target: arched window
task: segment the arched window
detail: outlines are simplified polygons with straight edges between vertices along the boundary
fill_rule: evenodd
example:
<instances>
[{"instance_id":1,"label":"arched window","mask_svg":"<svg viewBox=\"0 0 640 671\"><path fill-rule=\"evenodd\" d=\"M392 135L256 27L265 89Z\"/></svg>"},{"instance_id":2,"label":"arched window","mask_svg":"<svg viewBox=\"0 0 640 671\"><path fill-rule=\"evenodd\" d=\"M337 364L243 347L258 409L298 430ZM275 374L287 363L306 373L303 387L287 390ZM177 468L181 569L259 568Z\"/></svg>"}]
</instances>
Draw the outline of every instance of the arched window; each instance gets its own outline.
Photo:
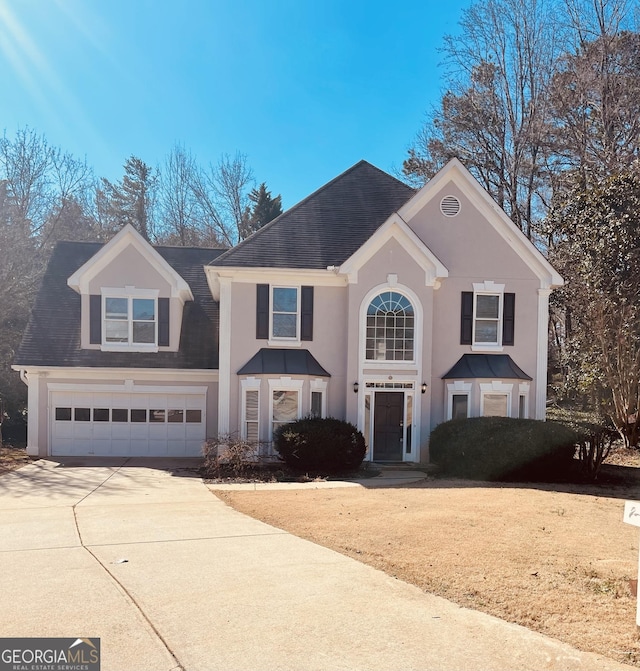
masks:
<instances>
[{"instance_id":1,"label":"arched window","mask_svg":"<svg viewBox=\"0 0 640 671\"><path fill-rule=\"evenodd\" d=\"M414 359L414 310L410 301L403 295L394 291L384 291L375 297L368 306L366 318L366 360L381 361L410 361Z\"/></svg>"}]
</instances>

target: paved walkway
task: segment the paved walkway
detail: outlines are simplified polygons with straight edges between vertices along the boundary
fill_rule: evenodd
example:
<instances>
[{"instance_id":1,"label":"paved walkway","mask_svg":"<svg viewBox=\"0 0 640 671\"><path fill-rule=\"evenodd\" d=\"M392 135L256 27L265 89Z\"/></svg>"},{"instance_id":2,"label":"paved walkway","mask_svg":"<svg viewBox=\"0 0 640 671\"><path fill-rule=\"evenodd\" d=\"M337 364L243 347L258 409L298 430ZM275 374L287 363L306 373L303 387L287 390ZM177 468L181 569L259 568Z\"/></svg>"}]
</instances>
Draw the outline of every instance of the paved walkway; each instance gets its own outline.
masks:
<instances>
[{"instance_id":1,"label":"paved walkway","mask_svg":"<svg viewBox=\"0 0 640 671\"><path fill-rule=\"evenodd\" d=\"M209 488L215 491L252 491L305 489L348 488L352 487L381 488L397 486L418 482L427 478L427 474L423 471L403 469L393 469L389 467L383 467L379 474L373 477L365 477L348 480L314 480L309 482L243 483L214 483L208 484Z\"/></svg>"},{"instance_id":2,"label":"paved walkway","mask_svg":"<svg viewBox=\"0 0 640 671\"><path fill-rule=\"evenodd\" d=\"M584 653L518 626L451 604L351 559L233 511L187 470L172 471L170 462L116 459L102 462L58 462L41 460L0 478L0 567L3 575L0 636L101 637L102 671L325 670L516 670L523 669L612 671L632 668L592 654Z\"/></svg>"}]
</instances>

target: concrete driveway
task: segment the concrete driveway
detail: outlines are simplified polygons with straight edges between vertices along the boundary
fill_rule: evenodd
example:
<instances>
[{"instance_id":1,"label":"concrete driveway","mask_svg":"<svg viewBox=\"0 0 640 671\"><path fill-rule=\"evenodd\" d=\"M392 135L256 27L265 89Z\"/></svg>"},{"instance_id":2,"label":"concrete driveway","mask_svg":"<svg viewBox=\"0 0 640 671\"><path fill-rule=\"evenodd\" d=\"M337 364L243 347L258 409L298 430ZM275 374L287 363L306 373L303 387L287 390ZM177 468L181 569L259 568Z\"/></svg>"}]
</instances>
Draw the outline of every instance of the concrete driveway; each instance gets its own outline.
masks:
<instances>
[{"instance_id":1,"label":"concrete driveway","mask_svg":"<svg viewBox=\"0 0 640 671\"><path fill-rule=\"evenodd\" d=\"M0 637L101 637L102 671L325 670L527 669L544 670L590 669L602 671L633 668L575 649L528 630L452 604L341 555L239 514L226 506L183 463L156 460L115 459L110 461L64 462L42 460L0 477L0 566L2 573Z\"/></svg>"}]
</instances>

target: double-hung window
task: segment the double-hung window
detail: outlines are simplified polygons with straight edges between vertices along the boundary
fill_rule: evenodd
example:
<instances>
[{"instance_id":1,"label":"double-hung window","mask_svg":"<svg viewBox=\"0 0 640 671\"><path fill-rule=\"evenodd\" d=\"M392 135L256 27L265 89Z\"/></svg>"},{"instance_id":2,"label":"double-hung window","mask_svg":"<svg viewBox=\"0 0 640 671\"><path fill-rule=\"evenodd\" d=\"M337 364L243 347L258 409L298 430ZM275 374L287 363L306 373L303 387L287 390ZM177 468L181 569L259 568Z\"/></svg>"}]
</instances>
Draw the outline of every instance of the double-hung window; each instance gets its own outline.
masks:
<instances>
[{"instance_id":1,"label":"double-hung window","mask_svg":"<svg viewBox=\"0 0 640 671\"><path fill-rule=\"evenodd\" d=\"M102 341L103 347L118 349L122 348L135 349L146 349L158 347L158 300L156 291L134 290L129 293L123 291L109 290L103 291L102 299L103 303L102 308L103 321L102 326Z\"/></svg>"},{"instance_id":2,"label":"double-hung window","mask_svg":"<svg viewBox=\"0 0 640 671\"><path fill-rule=\"evenodd\" d=\"M491 281L473 284L473 292L469 291L462 292L461 344L471 345L473 350L479 351L500 350L505 346L514 345L515 315L515 294L504 292L505 285L495 283Z\"/></svg>"},{"instance_id":3,"label":"double-hung window","mask_svg":"<svg viewBox=\"0 0 640 671\"><path fill-rule=\"evenodd\" d=\"M303 380L296 380L286 377L279 378L269 379L270 407L270 439L272 439L273 433L282 425L292 422L301 417Z\"/></svg>"},{"instance_id":4,"label":"double-hung window","mask_svg":"<svg viewBox=\"0 0 640 671\"><path fill-rule=\"evenodd\" d=\"M489 417L491 416L508 417L512 417L512 396L513 384L503 383L500 381L493 381L489 383L480 383L481 400L480 407L481 416Z\"/></svg>"},{"instance_id":5,"label":"double-hung window","mask_svg":"<svg viewBox=\"0 0 640 671\"><path fill-rule=\"evenodd\" d=\"M458 380L447 384L447 419L463 419L471 416L471 403L470 405L472 387L472 383Z\"/></svg>"},{"instance_id":6,"label":"double-hung window","mask_svg":"<svg viewBox=\"0 0 640 671\"><path fill-rule=\"evenodd\" d=\"M314 286L289 286L262 284L258 284L256 300L256 338L260 340L268 340L270 345L280 346L284 341L289 346L299 346L302 341L313 341Z\"/></svg>"},{"instance_id":7,"label":"double-hung window","mask_svg":"<svg viewBox=\"0 0 640 671\"><path fill-rule=\"evenodd\" d=\"M486 345L501 346L501 338L502 300L502 294L474 293L474 331L473 344L481 346Z\"/></svg>"},{"instance_id":8,"label":"double-hung window","mask_svg":"<svg viewBox=\"0 0 640 671\"><path fill-rule=\"evenodd\" d=\"M241 380L242 396L242 413L241 436L243 439L251 443L258 444L260 437L260 380L254 377Z\"/></svg>"},{"instance_id":9,"label":"double-hung window","mask_svg":"<svg viewBox=\"0 0 640 671\"><path fill-rule=\"evenodd\" d=\"M300 314L299 291L298 287L286 287L272 286L272 292L271 303L272 307L271 320L271 337L275 339L288 339L295 340L299 339L299 318Z\"/></svg>"}]
</instances>

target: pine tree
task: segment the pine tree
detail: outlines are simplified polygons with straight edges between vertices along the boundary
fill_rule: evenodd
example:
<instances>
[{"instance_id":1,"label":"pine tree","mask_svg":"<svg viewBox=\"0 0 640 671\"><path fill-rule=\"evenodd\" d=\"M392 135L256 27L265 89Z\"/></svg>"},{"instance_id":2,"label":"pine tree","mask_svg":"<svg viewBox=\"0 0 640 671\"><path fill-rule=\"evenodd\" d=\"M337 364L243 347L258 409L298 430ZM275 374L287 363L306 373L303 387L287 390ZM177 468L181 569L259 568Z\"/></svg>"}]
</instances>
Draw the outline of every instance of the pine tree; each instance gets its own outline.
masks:
<instances>
[{"instance_id":1,"label":"pine tree","mask_svg":"<svg viewBox=\"0 0 640 671\"><path fill-rule=\"evenodd\" d=\"M274 219L282 213L281 194L272 199L271 193L266 187L266 183L263 182L258 188L254 188L249 194L249 198L253 204L247 223L244 237L246 237Z\"/></svg>"},{"instance_id":2,"label":"pine tree","mask_svg":"<svg viewBox=\"0 0 640 671\"><path fill-rule=\"evenodd\" d=\"M102 177L102 188L98 190L97 198L100 217L105 228L117 231L125 225L130 223L147 240L151 240L153 231L153 220L152 213L157 185L157 177L153 170L138 157L130 156L124 164L125 173L121 182L115 184Z\"/></svg>"}]
</instances>

